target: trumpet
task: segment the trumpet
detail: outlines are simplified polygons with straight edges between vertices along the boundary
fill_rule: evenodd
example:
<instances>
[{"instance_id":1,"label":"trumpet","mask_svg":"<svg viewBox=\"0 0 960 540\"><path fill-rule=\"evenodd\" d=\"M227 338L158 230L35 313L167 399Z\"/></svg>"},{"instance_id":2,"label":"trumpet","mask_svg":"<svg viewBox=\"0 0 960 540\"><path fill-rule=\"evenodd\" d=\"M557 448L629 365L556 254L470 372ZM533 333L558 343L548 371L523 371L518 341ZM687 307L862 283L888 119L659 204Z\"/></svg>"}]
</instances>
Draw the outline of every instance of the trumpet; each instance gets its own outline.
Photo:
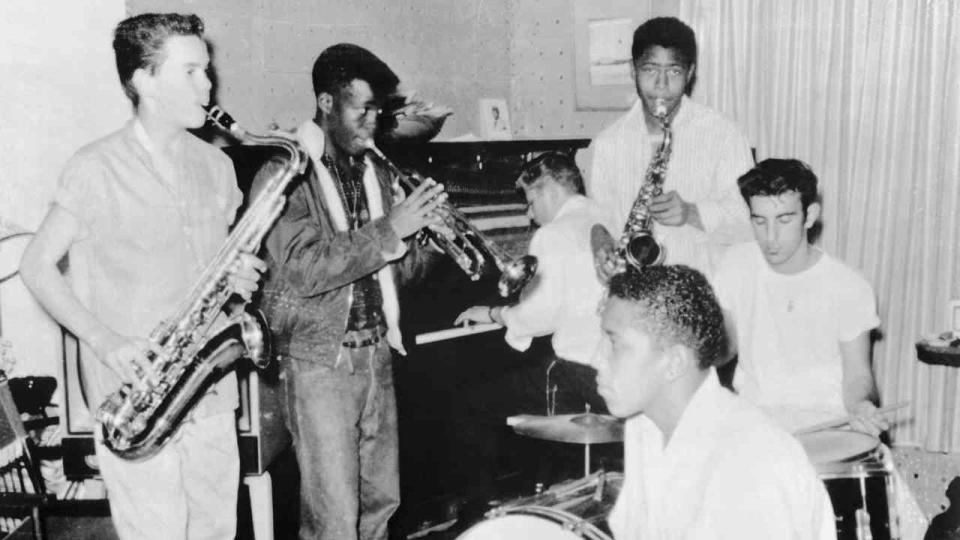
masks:
<instances>
[{"instance_id":1,"label":"trumpet","mask_svg":"<svg viewBox=\"0 0 960 540\"><path fill-rule=\"evenodd\" d=\"M513 259L498 245L484 236L478 228L472 224L466 216L448 201L440 206L444 225L454 233L454 240L429 228L424 229L426 235L443 251L475 282L486 272L488 259L493 262L500 274L497 287L501 297L507 297L521 290L535 275L538 263L536 257L528 255ZM405 174L377 148L372 140L367 139L366 148L399 179L406 189L411 190L416 189L424 180L418 173Z\"/></svg>"}]
</instances>

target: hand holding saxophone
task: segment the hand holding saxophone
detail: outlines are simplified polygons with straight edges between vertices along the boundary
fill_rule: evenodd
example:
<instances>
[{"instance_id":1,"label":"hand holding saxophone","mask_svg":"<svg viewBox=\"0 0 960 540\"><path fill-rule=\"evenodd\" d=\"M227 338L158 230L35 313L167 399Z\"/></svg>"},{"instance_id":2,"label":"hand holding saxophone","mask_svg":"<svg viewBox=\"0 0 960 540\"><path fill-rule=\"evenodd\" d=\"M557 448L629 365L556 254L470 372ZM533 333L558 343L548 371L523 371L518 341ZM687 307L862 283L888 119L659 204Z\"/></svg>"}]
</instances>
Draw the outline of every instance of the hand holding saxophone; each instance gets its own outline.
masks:
<instances>
[{"instance_id":1,"label":"hand holding saxophone","mask_svg":"<svg viewBox=\"0 0 960 540\"><path fill-rule=\"evenodd\" d=\"M388 214L388 219L393 229L401 239L405 239L425 227L439 225L443 219L442 205L447 201L447 194L443 192L443 186L428 178L409 193L403 201L393 207Z\"/></svg>"},{"instance_id":2,"label":"hand holding saxophone","mask_svg":"<svg viewBox=\"0 0 960 540\"><path fill-rule=\"evenodd\" d=\"M683 200L675 190L652 197L647 207L652 219L661 225L678 227L687 224L703 229L696 205Z\"/></svg>"},{"instance_id":3,"label":"hand holding saxophone","mask_svg":"<svg viewBox=\"0 0 960 540\"><path fill-rule=\"evenodd\" d=\"M151 360L147 357L150 352L159 355L162 351L160 347L151 341L143 338L132 338L110 331L103 338L92 344L97 357L125 383L140 385L144 376L155 383L156 375L153 369Z\"/></svg>"},{"instance_id":4,"label":"hand holding saxophone","mask_svg":"<svg viewBox=\"0 0 960 540\"><path fill-rule=\"evenodd\" d=\"M249 253L241 253L228 270L228 274L229 286L232 291L248 302L251 300L252 295L259 287L259 283L262 273L266 271L267 267L266 263L261 259Z\"/></svg>"}]
</instances>

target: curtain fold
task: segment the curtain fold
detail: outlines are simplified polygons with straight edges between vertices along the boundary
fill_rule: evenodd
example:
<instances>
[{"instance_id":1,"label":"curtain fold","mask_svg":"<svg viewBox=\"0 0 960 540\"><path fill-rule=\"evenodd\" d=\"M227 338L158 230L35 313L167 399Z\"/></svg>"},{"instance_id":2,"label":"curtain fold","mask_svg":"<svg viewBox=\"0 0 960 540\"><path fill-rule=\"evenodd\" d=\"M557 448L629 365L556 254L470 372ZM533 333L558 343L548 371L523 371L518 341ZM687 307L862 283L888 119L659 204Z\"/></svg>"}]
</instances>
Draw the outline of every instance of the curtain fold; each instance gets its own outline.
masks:
<instances>
[{"instance_id":1,"label":"curtain fold","mask_svg":"<svg viewBox=\"0 0 960 540\"><path fill-rule=\"evenodd\" d=\"M744 127L757 149L757 157L795 157L808 162L820 178L824 210L821 243L826 250L861 270L876 289L882 325L874 350L874 366L882 401L889 404L909 399L913 406L900 412L891 435L897 443L918 444L935 451L960 451L960 368L927 365L916 360L915 343L921 336L948 330L947 301L960 298L958 231L960 227L960 10L960 2L942 0L680 0L679 16L696 30L700 49L697 85L693 96L732 117Z\"/></svg>"}]
</instances>

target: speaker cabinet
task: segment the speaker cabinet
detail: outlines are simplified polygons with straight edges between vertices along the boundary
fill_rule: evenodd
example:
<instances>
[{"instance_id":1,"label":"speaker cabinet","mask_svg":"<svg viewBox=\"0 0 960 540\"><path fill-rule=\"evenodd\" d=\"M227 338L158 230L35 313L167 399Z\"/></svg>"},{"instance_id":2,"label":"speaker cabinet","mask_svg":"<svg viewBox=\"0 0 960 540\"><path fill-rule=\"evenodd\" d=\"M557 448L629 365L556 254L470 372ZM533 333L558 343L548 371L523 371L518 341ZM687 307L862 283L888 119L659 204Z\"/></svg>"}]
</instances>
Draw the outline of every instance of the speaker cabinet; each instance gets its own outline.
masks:
<instances>
[{"instance_id":1,"label":"speaker cabinet","mask_svg":"<svg viewBox=\"0 0 960 540\"><path fill-rule=\"evenodd\" d=\"M247 360L238 360L235 365L239 389L239 406L237 410L237 430L241 472L246 475L259 475L265 472L276 456L290 444L290 438L283 422L282 407L277 368L275 364L262 371L255 369ZM83 359L84 351L75 337L64 330L63 335L63 361L61 377L64 385L63 399L64 403L62 419L64 423L64 435L62 444L65 475L71 479L89 478L99 474L94 453L93 434L94 423L92 414L87 406L80 384L79 362L92 360Z\"/></svg>"}]
</instances>

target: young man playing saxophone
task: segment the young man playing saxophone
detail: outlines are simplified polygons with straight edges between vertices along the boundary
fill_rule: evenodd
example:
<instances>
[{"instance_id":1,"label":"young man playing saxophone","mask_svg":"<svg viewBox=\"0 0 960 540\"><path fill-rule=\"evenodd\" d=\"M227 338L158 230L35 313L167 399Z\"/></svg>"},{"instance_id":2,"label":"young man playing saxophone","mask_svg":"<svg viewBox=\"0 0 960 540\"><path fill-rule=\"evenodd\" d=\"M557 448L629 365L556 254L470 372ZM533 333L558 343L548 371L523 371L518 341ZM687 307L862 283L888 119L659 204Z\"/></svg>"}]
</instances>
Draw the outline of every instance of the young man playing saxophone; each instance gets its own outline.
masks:
<instances>
[{"instance_id":1,"label":"young man playing saxophone","mask_svg":"<svg viewBox=\"0 0 960 540\"><path fill-rule=\"evenodd\" d=\"M118 23L113 44L120 81L134 106L134 117L120 130L80 149L65 166L50 210L23 257L20 268L24 282L49 313L80 340L83 349L82 380L90 409L95 410L123 382L136 385L153 370L146 354L159 349L145 338L185 300L204 268L225 241L241 197L228 156L185 131L203 125L211 87L208 77L209 58L201 20L194 15L143 14ZM239 469L234 410L237 405L237 382L232 373L220 380L201 400L171 441L152 457L133 462L116 457L98 440L95 448L107 489L113 522L122 539L212 538L231 539L235 536ZM247 298L255 291L264 262L242 253L231 274L230 287ZM57 263L69 253L70 281L59 272Z\"/></svg>"},{"instance_id":2,"label":"young man playing saxophone","mask_svg":"<svg viewBox=\"0 0 960 540\"><path fill-rule=\"evenodd\" d=\"M653 235L665 249L665 263L689 265L709 275L723 250L729 245L749 239L746 210L737 193L736 179L754 164L746 137L734 123L714 110L685 96L693 87L697 63L697 44L693 30L677 19L664 17L648 20L635 30L632 46L633 77L639 99L630 110L596 137L591 146L592 166L586 181L587 194L612 215L616 230L609 231L616 237L623 229L632 206L645 181L647 168L663 139L662 126L655 113L659 102L665 108L673 135L663 192L649 203L649 211L654 222Z\"/></svg>"}]
</instances>

